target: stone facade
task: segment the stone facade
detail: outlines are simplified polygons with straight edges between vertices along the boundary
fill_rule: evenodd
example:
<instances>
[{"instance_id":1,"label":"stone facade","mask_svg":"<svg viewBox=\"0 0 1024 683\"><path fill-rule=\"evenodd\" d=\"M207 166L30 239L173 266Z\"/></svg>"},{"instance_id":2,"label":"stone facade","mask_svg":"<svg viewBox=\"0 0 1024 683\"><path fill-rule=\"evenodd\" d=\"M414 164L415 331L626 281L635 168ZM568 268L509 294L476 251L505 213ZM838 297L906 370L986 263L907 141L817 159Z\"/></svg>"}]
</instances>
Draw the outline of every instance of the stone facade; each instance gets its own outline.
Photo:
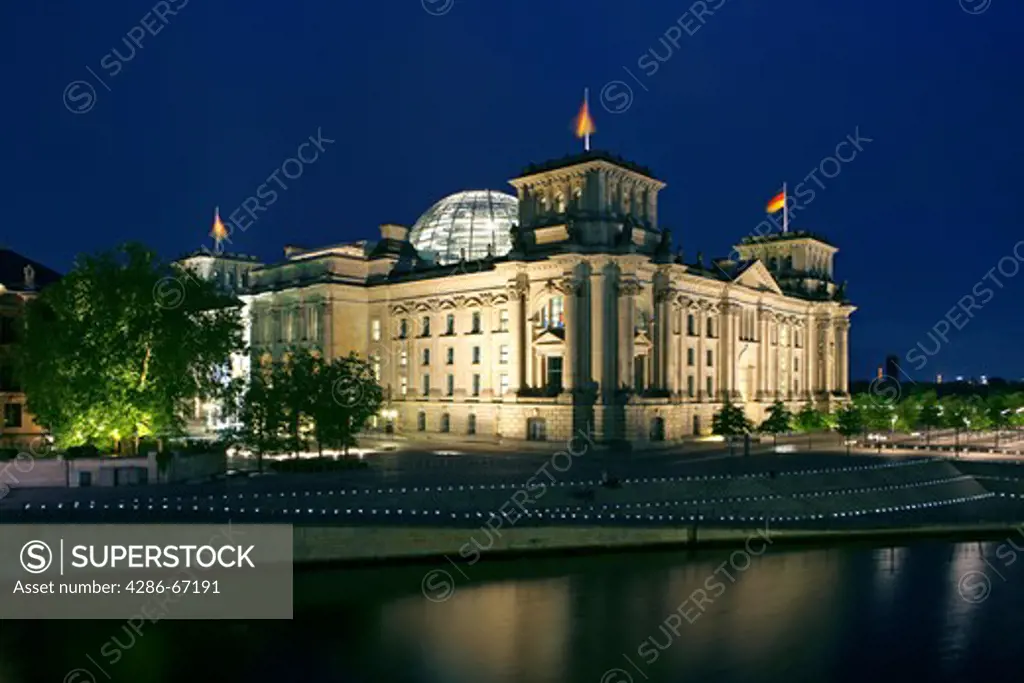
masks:
<instances>
[{"instance_id":1,"label":"stone facade","mask_svg":"<svg viewBox=\"0 0 1024 683\"><path fill-rule=\"evenodd\" d=\"M309 250L287 248L285 262L249 270L252 280L246 298L251 311L253 359L277 359L292 346L314 347L330 358L353 352L369 358L377 369L395 431L464 434L511 439L568 440L577 429L589 429L599 442L671 441L710 430L712 416L727 399L743 406L752 420L761 420L772 402L783 399L796 409L808 400L827 404L847 397L850 305L832 277L835 247L811 234L795 233L744 240L729 260L689 263L672 251L670 231L658 227L657 195L665 185L643 168L602 153L593 152L529 168L511 182L518 195L520 221L513 231L511 252L442 266L425 260L410 245L406 227L382 225L380 240Z\"/></svg>"}]
</instances>

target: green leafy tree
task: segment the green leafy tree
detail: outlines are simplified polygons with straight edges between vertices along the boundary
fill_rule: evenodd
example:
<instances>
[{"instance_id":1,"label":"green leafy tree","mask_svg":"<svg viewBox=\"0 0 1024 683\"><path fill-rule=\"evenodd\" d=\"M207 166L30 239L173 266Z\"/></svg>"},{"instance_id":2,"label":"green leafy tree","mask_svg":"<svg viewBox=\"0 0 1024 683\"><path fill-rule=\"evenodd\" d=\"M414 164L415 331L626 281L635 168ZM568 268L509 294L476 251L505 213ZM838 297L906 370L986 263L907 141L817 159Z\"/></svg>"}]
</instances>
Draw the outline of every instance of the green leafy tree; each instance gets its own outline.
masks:
<instances>
[{"instance_id":1,"label":"green leafy tree","mask_svg":"<svg viewBox=\"0 0 1024 683\"><path fill-rule=\"evenodd\" d=\"M895 405L895 428L902 432L910 432L914 430L918 423L922 408L922 404L920 398L916 396L906 396Z\"/></svg>"},{"instance_id":2,"label":"green leafy tree","mask_svg":"<svg viewBox=\"0 0 1024 683\"><path fill-rule=\"evenodd\" d=\"M730 455L734 452L733 437L749 434L753 431L753 426L742 408L727 400L723 407L712 417L712 432L717 435L724 436L728 442Z\"/></svg>"},{"instance_id":3,"label":"green leafy tree","mask_svg":"<svg viewBox=\"0 0 1024 683\"><path fill-rule=\"evenodd\" d=\"M849 456L851 447L851 442L852 438L863 431L864 427L863 416L860 407L856 404L852 402L840 408L836 416L836 429L845 438L847 453Z\"/></svg>"},{"instance_id":4,"label":"green leafy tree","mask_svg":"<svg viewBox=\"0 0 1024 683\"><path fill-rule=\"evenodd\" d=\"M777 400L769 409L768 415L759 427L759 431L773 435L773 446L777 446L777 438L779 434L791 432L792 428L793 415L783 402Z\"/></svg>"},{"instance_id":5,"label":"green leafy tree","mask_svg":"<svg viewBox=\"0 0 1024 683\"><path fill-rule=\"evenodd\" d=\"M106 448L137 450L138 440L147 436L181 434L190 400L220 396L224 390L221 372L231 352L242 349L239 301L219 294L213 285L178 267L161 262L155 253L138 244L127 244L111 251L80 258L71 272L27 304L24 318L23 343L18 345L18 369L29 407L37 422L51 432L60 448L90 443Z\"/></svg>"},{"instance_id":6,"label":"green leafy tree","mask_svg":"<svg viewBox=\"0 0 1024 683\"><path fill-rule=\"evenodd\" d=\"M330 383L330 391L334 406L327 410L332 418L325 433L327 438L332 445L342 447L347 456L349 447L356 444L355 436L364 428L368 420L379 412L384 400L383 391L375 376L373 368L369 362L353 353L345 357L333 360L327 373L325 381Z\"/></svg>"},{"instance_id":7,"label":"green leafy tree","mask_svg":"<svg viewBox=\"0 0 1024 683\"><path fill-rule=\"evenodd\" d=\"M922 396L921 403L921 408L918 415L918 424L926 429L926 447L930 447L930 439L932 429L937 429L942 427L944 423L942 409L933 391Z\"/></svg>"},{"instance_id":8,"label":"green leafy tree","mask_svg":"<svg viewBox=\"0 0 1024 683\"><path fill-rule=\"evenodd\" d=\"M958 454L960 446L960 436L961 432L968 428L972 410L964 400L955 396L947 396L942 399L940 404L943 424L944 427L953 429L955 434L955 447L954 452Z\"/></svg>"},{"instance_id":9,"label":"green leafy tree","mask_svg":"<svg viewBox=\"0 0 1024 683\"><path fill-rule=\"evenodd\" d=\"M985 404L985 408L989 422L994 432L994 446L998 449L1001 432L1009 427L1012 410L1009 405L1009 397L1005 395L994 395L989 397Z\"/></svg>"},{"instance_id":10,"label":"green leafy tree","mask_svg":"<svg viewBox=\"0 0 1024 683\"><path fill-rule=\"evenodd\" d=\"M239 404L238 420L240 427L235 435L239 442L256 456L258 471L262 472L264 456L276 452L284 446L284 434L285 417L281 392L277 383L282 375L275 373L273 367L254 366L248 382L243 388Z\"/></svg>"},{"instance_id":11,"label":"green leafy tree","mask_svg":"<svg viewBox=\"0 0 1024 683\"><path fill-rule=\"evenodd\" d=\"M822 414L809 400L794 417L794 423L799 431L808 435L808 447L811 448L812 444L812 433L823 428L824 422Z\"/></svg>"}]
</instances>

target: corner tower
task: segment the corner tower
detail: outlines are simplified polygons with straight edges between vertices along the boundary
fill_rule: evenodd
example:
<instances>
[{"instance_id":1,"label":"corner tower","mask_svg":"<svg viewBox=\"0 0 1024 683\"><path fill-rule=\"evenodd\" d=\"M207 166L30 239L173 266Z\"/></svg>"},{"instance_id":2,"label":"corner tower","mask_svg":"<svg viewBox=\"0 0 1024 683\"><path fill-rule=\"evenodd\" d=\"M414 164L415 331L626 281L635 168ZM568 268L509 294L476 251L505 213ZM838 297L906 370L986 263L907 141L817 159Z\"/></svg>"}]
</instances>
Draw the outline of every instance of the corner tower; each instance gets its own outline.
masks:
<instances>
[{"instance_id":1,"label":"corner tower","mask_svg":"<svg viewBox=\"0 0 1024 683\"><path fill-rule=\"evenodd\" d=\"M591 151L528 167L509 183L517 189L519 204L519 222L512 253L518 256L574 251L589 252L637 252L653 254L664 239L658 224L657 195L666 184L656 179L648 169L605 152Z\"/></svg>"}]
</instances>

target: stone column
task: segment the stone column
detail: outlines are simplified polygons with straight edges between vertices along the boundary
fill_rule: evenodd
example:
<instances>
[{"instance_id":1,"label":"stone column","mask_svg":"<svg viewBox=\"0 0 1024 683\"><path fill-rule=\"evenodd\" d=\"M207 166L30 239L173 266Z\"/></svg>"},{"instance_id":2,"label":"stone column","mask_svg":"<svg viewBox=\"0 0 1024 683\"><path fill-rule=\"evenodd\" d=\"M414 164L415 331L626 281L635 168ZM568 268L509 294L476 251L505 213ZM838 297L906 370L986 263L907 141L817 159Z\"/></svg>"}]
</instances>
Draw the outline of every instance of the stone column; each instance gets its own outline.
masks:
<instances>
[{"instance_id":1,"label":"stone column","mask_svg":"<svg viewBox=\"0 0 1024 683\"><path fill-rule=\"evenodd\" d=\"M509 378L509 393L514 395L524 386L525 360L525 311L524 294L525 284L517 280L508 283L507 289L509 300L510 313L509 318L509 335L511 340Z\"/></svg>"},{"instance_id":2,"label":"stone column","mask_svg":"<svg viewBox=\"0 0 1024 683\"><path fill-rule=\"evenodd\" d=\"M590 276L591 334L591 377L599 391L599 400L610 393L607 385L606 360L606 345L605 341L607 333L605 321L606 287L604 268L605 263L593 263Z\"/></svg>"},{"instance_id":3,"label":"stone column","mask_svg":"<svg viewBox=\"0 0 1024 683\"><path fill-rule=\"evenodd\" d=\"M849 348L848 344L849 322L844 320L839 323L837 345L840 350L839 361L839 366L840 374L837 389L845 394L849 394Z\"/></svg>"},{"instance_id":4,"label":"stone column","mask_svg":"<svg viewBox=\"0 0 1024 683\"><path fill-rule=\"evenodd\" d=\"M706 366L706 354L704 341L706 330L706 321L708 316L708 312L705 306L698 304L693 311L696 319L697 347L696 370L696 399L699 401L714 398L706 395L706 382L705 378Z\"/></svg>"},{"instance_id":5,"label":"stone column","mask_svg":"<svg viewBox=\"0 0 1024 683\"><path fill-rule=\"evenodd\" d=\"M809 314L805 317L804 344L804 364L805 368L804 377L804 392L810 400L812 399L815 392L815 378L814 369L816 362L817 338L813 315Z\"/></svg>"},{"instance_id":6,"label":"stone column","mask_svg":"<svg viewBox=\"0 0 1024 683\"><path fill-rule=\"evenodd\" d=\"M635 385L634 371L635 313L635 298L640 292L640 285L634 280L620 281L618 288L619 338L620 349L618 361L619 371L619 381L631 390Z\"/></svg>"},{"instance_id":7,"label":"stone column","mask_svg":"<svg viewBox=\"0 0 1024 683\"><path fill-rule=\"evenodd\" d=\"M578 353L577 349L578 323L577 304L580 288L579 283L571 273L563 278L560 288L563 296L565 321L564 334L563 376L563 392L571 394L576 386L576 370L578 365L577 358Z\"/></svg>"},{"instance_id":8,"label":"stone column","mask_svg":"<svg viewBox=\"0 0 1024 683\"><path fill-rule=\"evenodd\" d=\"M724 399L732 395L733 385L733 378L732 374L734 350L732 328L732 305L727 302L723 302L720 308L719 321L719 356L718 360L719 374L719 381L718 394Z\"/></svg>"},{"instance_id":9,"label":"stone column","mask_svg":"<svg viewBox=\"0 0 1024 683\"><path fill-rule=\"evenodd\" d=\"M674 367L671 350L672 331L671 326L671 320L672 300L676 292L670 288L665 288L656 294L656 307L657 337L655 341L656 353L656 374L655 385L658 390L671 390L669 378L671 377Z\"/></svg>"},{"instance_id":10,"label":"stone column","mask_svg":"<svg viewBox=\"0 0 1024 683\"><path fill-rule=\"evenodd\" d=\"M778 316L774 316L769 325L771 335L775 342L770 352L772 371L769 393L777 399L782 398L781 387L781 371L780 367L781 349L781 326Z\"/></svg>"},{"instance_id":11,"label":"stone column","mask_svg":"<svg viewBox=\"0 0 1024 683\"><path fill-rule=\"evenodd\" d=\"M797 397L794 391L794 379L796 378L795 363L796 352L795 349L796 321L795 317L788 318L789 323L788 340L788 352L789 356L787 382L788 384L786 393L794 401Z\"/></svg>"},{"instance_id":12,"label":"stone column","mask_svg":"<svg viewBox=\"0 0 1024 683\"><path fill-rule=\"evenodd\" d=\"M769 357L768 353L769 347L768 311L761 309L758 312L758 336L759 340L758 353L758 387L757 396L758 400L764 400L768 398L769 374Z\"/></svg>"}]
</instances>

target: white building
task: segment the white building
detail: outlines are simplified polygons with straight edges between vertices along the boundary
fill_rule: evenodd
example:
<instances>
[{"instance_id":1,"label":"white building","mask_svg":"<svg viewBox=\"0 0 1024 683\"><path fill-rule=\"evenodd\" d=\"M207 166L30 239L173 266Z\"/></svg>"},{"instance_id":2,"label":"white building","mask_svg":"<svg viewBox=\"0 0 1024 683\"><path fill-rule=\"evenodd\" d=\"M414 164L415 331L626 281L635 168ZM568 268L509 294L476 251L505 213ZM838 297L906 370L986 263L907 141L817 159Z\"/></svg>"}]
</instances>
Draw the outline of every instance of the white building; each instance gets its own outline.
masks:
<instances>
[{"instance_id":1,"label":"white building","mask_svg":"<svg viewBox=\"0 0 1024 683\"><path fill-rule=\"evenodd\" d=\"M463 434L503 438L563 440L587 424L598 441L674 440L710 430L712 416L726 399L742 405L752 420L761 420L768 405L780 398L796 409L809 399L823 405L848 397L849 317L854 310L833 278L834 245L805 232L741 240L734 260L686 263L672 251L670 234L658 226L658 193L666 186L646 169L601 152L589 152L529 168L511 182L517 196L488 191L454 194L435 205L411 228L383 224L380 239L311 250L287 247L282 263L247 269L253 360L277 359L292 346L319 348L329 358L356 352L376 364L395 431Z\"/></svg>"}]
</instances>

